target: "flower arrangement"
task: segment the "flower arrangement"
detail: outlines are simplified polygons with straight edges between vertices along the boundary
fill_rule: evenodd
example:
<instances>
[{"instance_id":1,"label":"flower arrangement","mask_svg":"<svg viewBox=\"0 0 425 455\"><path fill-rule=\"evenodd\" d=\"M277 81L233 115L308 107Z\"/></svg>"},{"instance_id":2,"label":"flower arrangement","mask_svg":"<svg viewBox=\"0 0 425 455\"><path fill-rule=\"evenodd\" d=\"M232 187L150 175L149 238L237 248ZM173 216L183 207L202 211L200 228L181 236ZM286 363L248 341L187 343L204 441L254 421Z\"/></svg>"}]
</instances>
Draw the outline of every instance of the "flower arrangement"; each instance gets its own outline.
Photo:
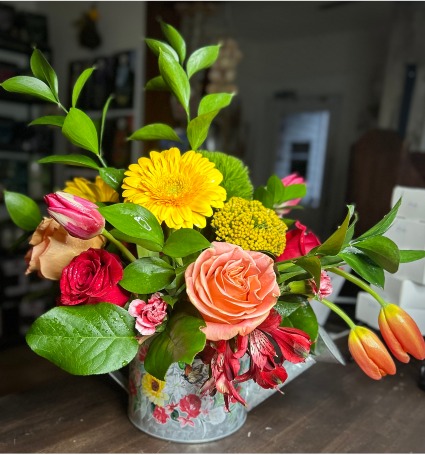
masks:
<instances>
[{"instance_id":1,"label":"flower arrangement","mask_svg":"<svg viewBox=\"0 0 425 455\"><path fill-rule=\"evenodd\" d=\"M348 343L352 356L366 374L375 379L395 373L395 364L381 339L368 328L358 326L338 306L326 299L333 290L328 271L342 276L373 295L382 306L379 318L380 331L390 351L401 362L409 362L410 356L425 359L425 342L414 321L399 307L383 300L369 285L384 286L384 270L394 274L400 263L425 258L425 251L400 250L385 234L396 216L400 201L382 220L358 238L353 237L357 216L352 205L338 229L323 243L299 221L287 217L305 195L306 183L296 175L283 177L271 176L266 185L254 189L246 165L239 159L224 153L201 150L215 116L230 104L234 94L216 93L202 97L195 117L189 109L192 75L213 65L219 54L219 45L199 48L186 59L186 45L178 30L161 21L166 41L146 39L149 48L157 55L160 75L147 82L146 89L170 91L187 115L187 136L191 149L183 152L177 147L149 153L125 169L109 168L102 155L102 137L111 97L106 102L98 124L77 106L79 95L95 68L85 69L73 87L71 108L65 108L59 99L57 74L39 50L35 49L31 57L32 76L16 76L0 84L7 91L29 95L57 105L62 113L35 119L30 125L50 125L59 129L70 142L84 150L80 154L50 155L39 162L84 167L99 172L94 182L79 177L65 184L63 190L44 196L48 214L43 217L36 202L24 194L5 191L5 202L13 222L29 234L28 273L35 272L46 279L59 281L60 291L56 306L38 318L27 333L27 342L34 351L72 374L85 375L107 373L127 365L144 346L144 365L151 378L162 381L171 364L178 362L190 369L195 358L209 367L201 390L206 394L222 393L226 407L233 401L246 403L237 385L250 380L264 388L277 389L287 378L284 362L301 363L314 352L319 328L309 301L314 297L340 315L350 328ZM128 140L181 140L170 126L156 122L135 131ZM342 268L346 263L356 272L356 277ZM242 357L249 360L242 369Z\"/></svg>"}]
</instances>

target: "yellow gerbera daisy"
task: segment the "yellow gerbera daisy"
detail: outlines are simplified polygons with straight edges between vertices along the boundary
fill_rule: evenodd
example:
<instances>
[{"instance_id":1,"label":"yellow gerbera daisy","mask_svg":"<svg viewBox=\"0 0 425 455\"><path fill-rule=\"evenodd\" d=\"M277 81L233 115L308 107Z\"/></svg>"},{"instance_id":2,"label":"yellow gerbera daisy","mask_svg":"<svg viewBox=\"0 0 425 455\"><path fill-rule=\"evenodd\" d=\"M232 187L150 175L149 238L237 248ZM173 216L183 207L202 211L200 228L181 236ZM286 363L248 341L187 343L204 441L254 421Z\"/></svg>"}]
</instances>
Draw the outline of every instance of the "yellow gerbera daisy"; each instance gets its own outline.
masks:
<instances>
[{"instance_id":1,"label":"yellow gerbera daisy","mask_svg":"<svg viewBox=\"0 0 425 455\"><path fill-rule=\"evenodd\" d=\"M97 175L94 183L84 178L79 177L75 178L71 181L67 181L65 189L63 191L86 199L92 202L110 202L114 203L119 202L119 196L117 192L103 181L103 179Z\"/></svg>"},{"instance_id":2,"label":"yellow gerbera daisy","mask_svg":"<svg viewBox=\"0 0 425 455\"><path fill-rule=\"evenodd\" d=\"M166 384L165 382L157 379L153 376L146 372L143 376L141 384L144 394L148 397L149 401L159 406L164 406L164 404L169 397L163 390Z\"/></svg>"},{"instance_id":3,"label":"yellow gerbera daisy","mask_svg":"<svg viewBox=\"0 0 425 455\"><path fill-rule=\"evenodd\" d=\"M226 198L226 191L220 184L223 178L221 172L215 168L215 164L195 151L189 151L181 155L179 148L172 148L162 152L151 151L150 158L144 157L140 158L137 164L131 164L126 172L122 187L124 200L143 206L153 213L161 224L164 220L168 227L176 229L197 227L202 228L206 226L206 217L211 217L213 213L212 207L221 209Z\"/></svg>"}]
</instances>

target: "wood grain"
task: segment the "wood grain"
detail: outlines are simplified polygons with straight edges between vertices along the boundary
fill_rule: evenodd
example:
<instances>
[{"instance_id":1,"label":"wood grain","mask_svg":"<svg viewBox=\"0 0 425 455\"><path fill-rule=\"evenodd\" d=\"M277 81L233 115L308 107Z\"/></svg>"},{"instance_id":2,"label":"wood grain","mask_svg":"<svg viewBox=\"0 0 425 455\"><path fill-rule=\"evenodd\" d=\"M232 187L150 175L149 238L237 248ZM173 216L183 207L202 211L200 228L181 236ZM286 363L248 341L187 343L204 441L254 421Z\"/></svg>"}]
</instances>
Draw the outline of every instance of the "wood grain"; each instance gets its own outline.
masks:
<instances>
[{"instance_id":1,"label":"wood grain","mask_svg":"<svg viewBox=\"0 0 425 455\"><path fill-rule=\"evenodd\" d=\"M126 415L127 398L123 391L106 376L90 377L75 377L49 369L50 377L40 381L42 374L38 371L35 385L19 393L12 393L0 397L0 453L277 453L425 453L425 393L417 387L419 362L414 361L406 365L398 365L398 374L376 382L366 377L352 361L346 366L319 362L285 387L283 396L277 393L249 412L246 424L237 433L219 441L205 444L178 444L153 438L133 427ZM20 370L18 374L25 374L29 384L33 371L52 367L34 354L25 371ZM0 383L13 372L2 368ZM0 366L4 367L7 353L0 351ZM22 348L28 360L29 354Z\"/></svg>"}]
</instances>

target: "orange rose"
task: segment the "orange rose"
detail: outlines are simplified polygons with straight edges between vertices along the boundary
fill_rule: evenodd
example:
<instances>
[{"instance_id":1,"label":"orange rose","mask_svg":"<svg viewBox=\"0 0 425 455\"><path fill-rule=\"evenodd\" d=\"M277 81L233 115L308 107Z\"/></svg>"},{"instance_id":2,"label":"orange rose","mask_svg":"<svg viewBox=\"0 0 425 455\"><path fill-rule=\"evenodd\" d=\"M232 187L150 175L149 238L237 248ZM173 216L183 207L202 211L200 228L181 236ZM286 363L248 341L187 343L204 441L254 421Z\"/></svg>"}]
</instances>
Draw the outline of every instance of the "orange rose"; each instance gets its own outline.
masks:
<instances>
[{"instance_id":1,"label":"orange rose","mask_svg":"<svg viewBox=\"0 0 425 455\"><path fill-rule=\"evenodd\" d=\"M89 248L101 248L104 244L104 240L102 236L98 236L89 240L82 240L77 238L71 237L61 225L52 219L48 218L44 218L33 234L29 243L33 246L27 253L25 257L28 264L26 275L37 270L42 277L53 280L60 279L63 268L68 265L73 258Z\"/></svg>"},{"instance_id":2,"label":"orange rose","mask_svg":"<svg viewBox=\"0 0 425 455\"><path fill-rule=\"evenodd\" d=\"M188 297L193 304L200 311L207 325L203 330L209 340L214 341L231 339L238 334L245 336L252 331L267 318L271 309L275 304L279 295L279 289L273 267L274 263L272 259L263 253L244 250L238 246L223 242L213 242L212 247L202 252L195 262L186 269L185 277Z\"/></svg>"}]
</instances>

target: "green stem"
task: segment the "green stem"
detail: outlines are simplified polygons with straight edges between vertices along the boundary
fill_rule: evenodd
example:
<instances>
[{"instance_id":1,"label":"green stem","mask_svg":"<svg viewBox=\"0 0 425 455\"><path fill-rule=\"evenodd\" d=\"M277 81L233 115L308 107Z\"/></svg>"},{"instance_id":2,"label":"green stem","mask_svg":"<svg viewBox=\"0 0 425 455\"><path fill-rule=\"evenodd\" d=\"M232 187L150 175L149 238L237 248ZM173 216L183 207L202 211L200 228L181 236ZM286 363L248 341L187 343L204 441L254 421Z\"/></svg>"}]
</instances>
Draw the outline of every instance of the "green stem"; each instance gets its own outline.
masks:
<instances>
[{"instance_id":1,"label":"green stem","mask_svg":"<svg viewBox=\"0 0 425 455\"><path fill-rule=\"evenodd\" d=\"M106 163L100 153L98 156L99 161L101 162L102 166L106 168L107 167L108 167Z\"/></svg>"},{"instance_id":2,"label":"green stem","mask_svg":"<svg viewBox=\"0 0 425 455\"><path fill-rule=\"evenodd\" d=\"M68 110L59 102L58 103L58 107L62 109L66 114L68 114Z\"/></svg>"},{"instance_id":3,"label":"green stem","mask_svg":"<svg viewBox=\"0 0 425 455\"><path fill-rule=\"evenodd\" d=\"M357 326L356 325L351 319L343 310L333 303L325 299L320 299L321 303L322 303L333 311L345 321L350 328L351 329L352 329Z\"/></svg>"},{"instance_id":4,"label":"green stem","mask_svg":"<svg viewBox=\"0 0 425 455\"><path fill-rule=\"evenodd\" d=\"M368 293L377 300L379 304L383 307L387 306L389 304L384 299L367 284L363 281L349 273L339 268L332 267L326 270L340 276L351 282Z\"/></svg>"},{"instance_id":5,"label":"green stem","mask_svg":"<svg viewBox=\"0 0 425 455\"><path fill-rule=\"evenodd\" d=\"M119 241L112 236L106 229L103 229L102 234L103 235L120 250L123 254L130 262L134 262L137 260L135 256Z\"/></svg>"}]
</instances>

